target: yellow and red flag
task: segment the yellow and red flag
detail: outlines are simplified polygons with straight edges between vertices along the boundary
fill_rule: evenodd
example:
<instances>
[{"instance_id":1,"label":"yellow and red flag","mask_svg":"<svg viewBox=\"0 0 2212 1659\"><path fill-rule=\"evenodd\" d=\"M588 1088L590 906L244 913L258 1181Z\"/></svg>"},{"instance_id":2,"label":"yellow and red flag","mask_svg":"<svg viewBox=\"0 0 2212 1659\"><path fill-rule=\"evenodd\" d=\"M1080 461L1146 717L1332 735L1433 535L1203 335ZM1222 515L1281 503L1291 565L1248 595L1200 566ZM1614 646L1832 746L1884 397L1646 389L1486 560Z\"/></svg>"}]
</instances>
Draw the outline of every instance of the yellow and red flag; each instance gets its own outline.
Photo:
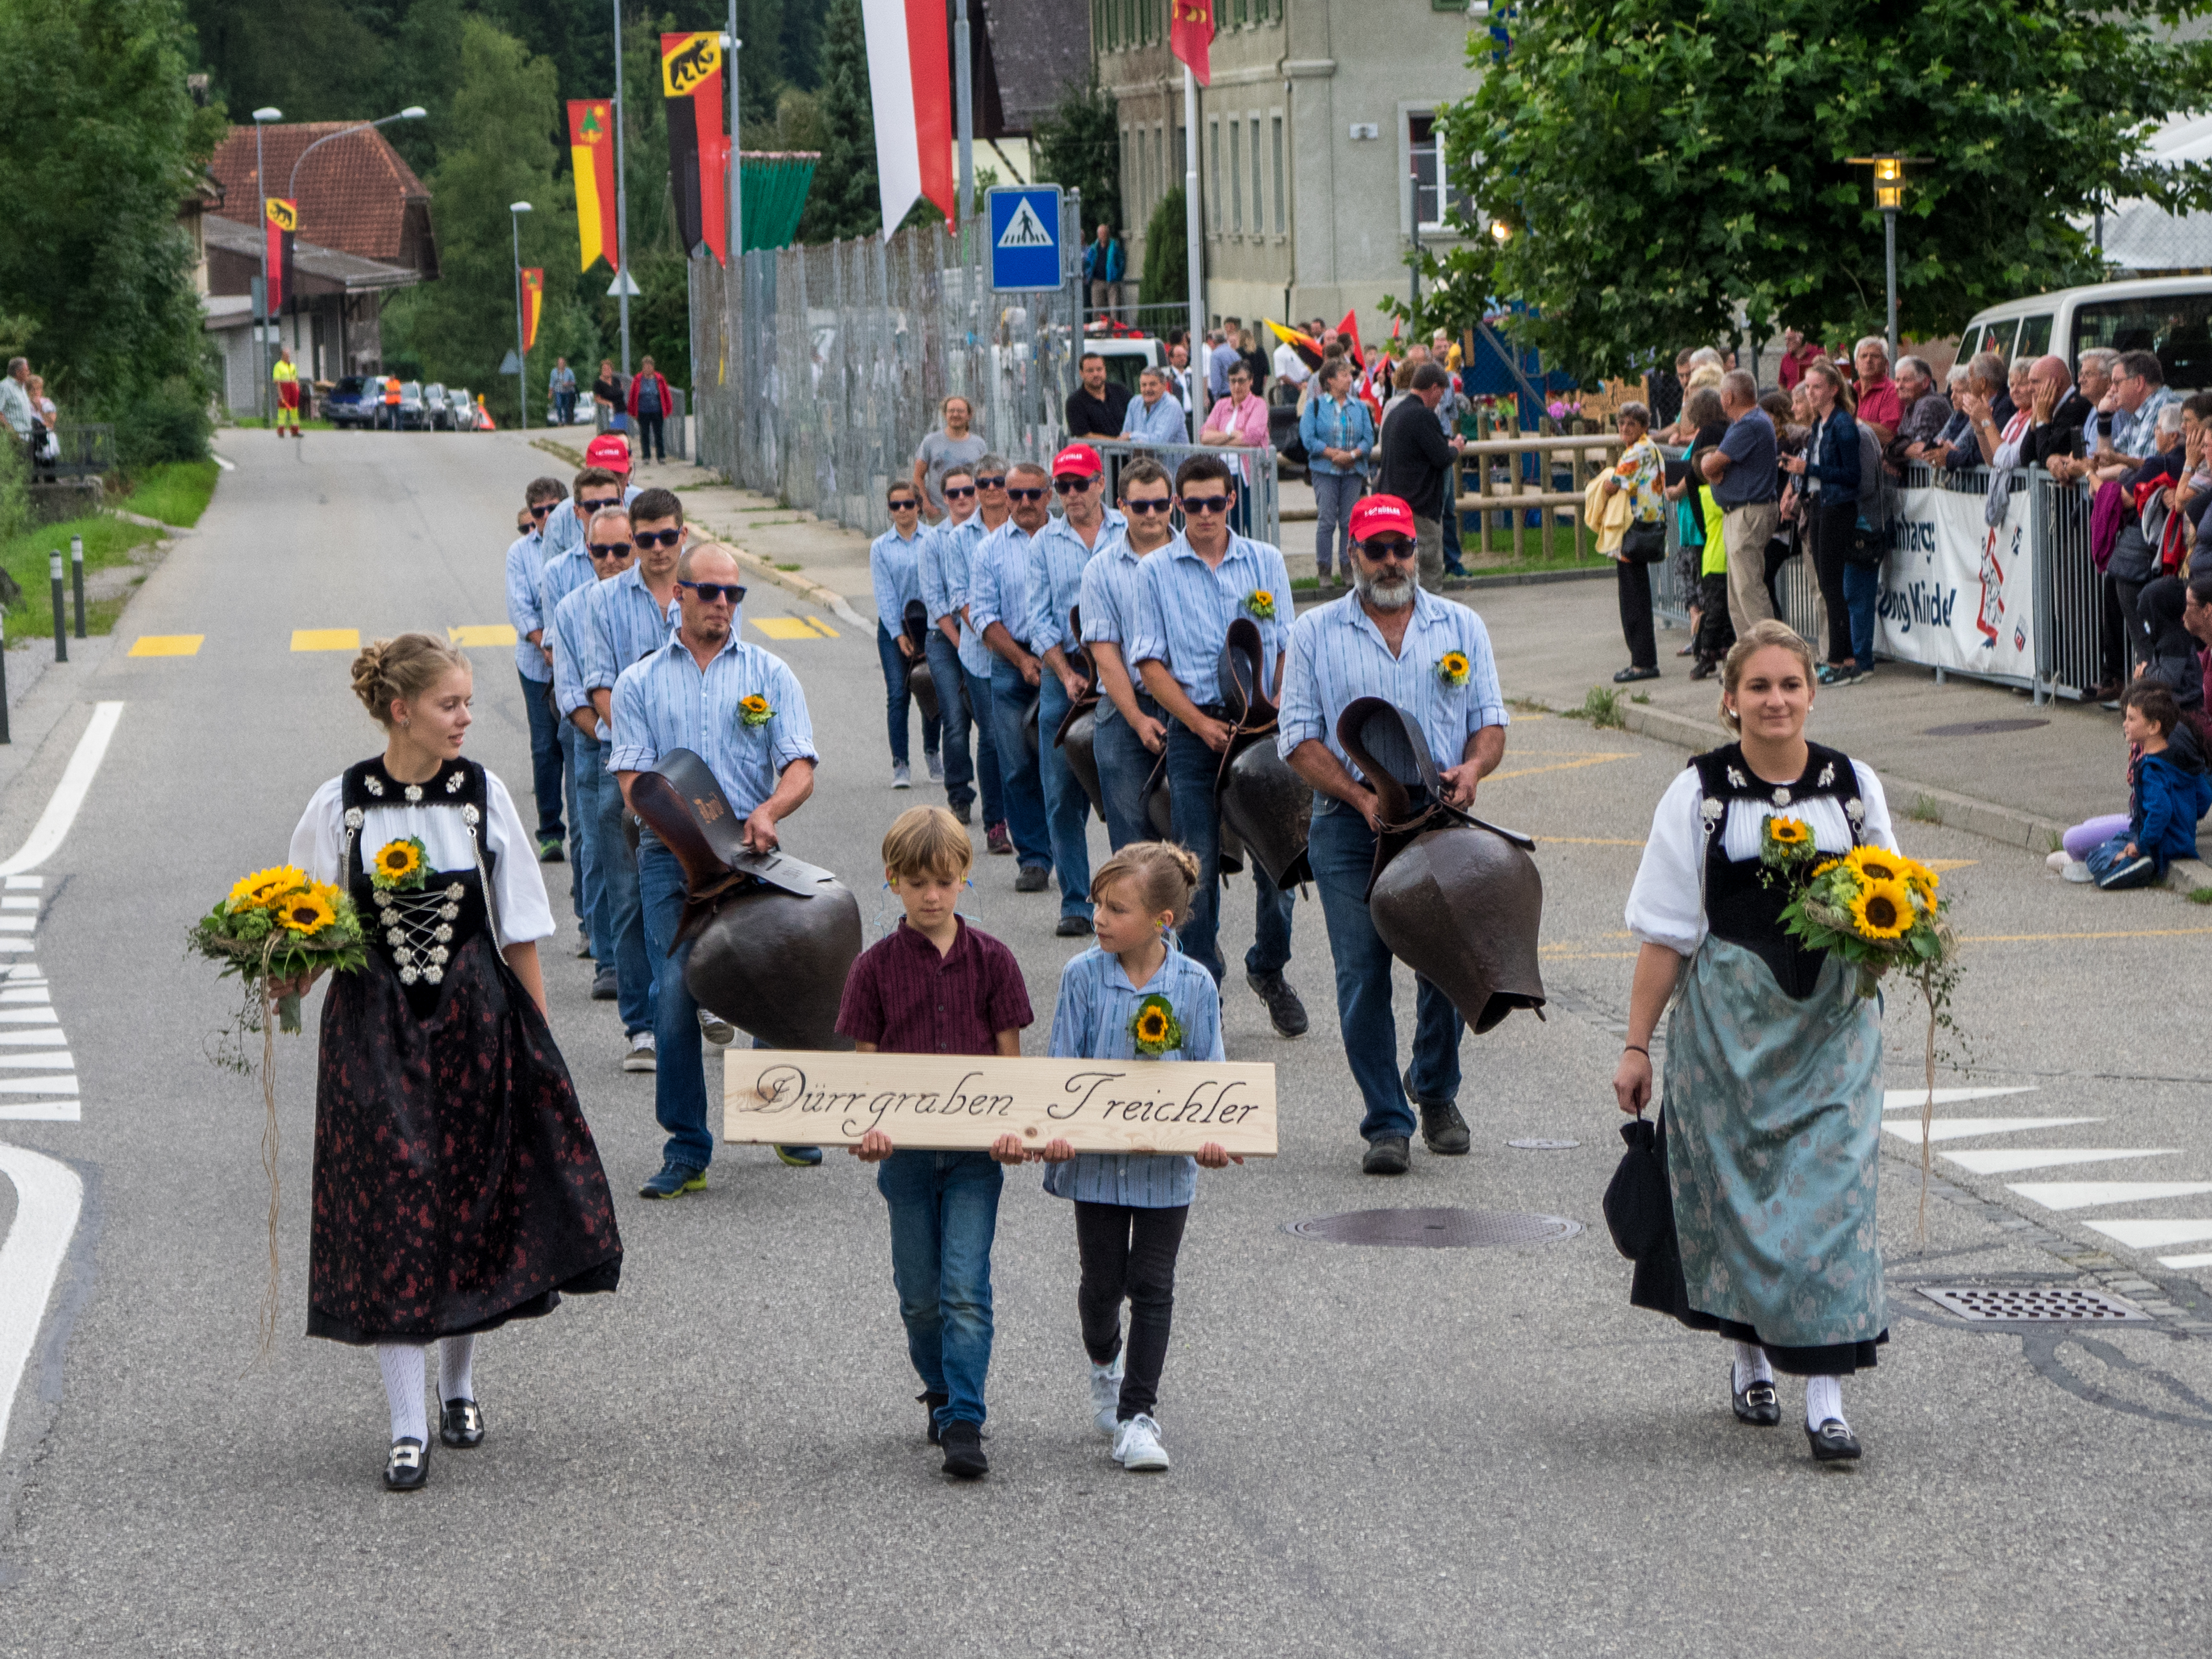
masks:
<instances>
[{"instance_id":1,"label":"yellow and red flag","mask_svg":"<svg viewBox=\"0 0 2212 1659\"><path fill-rule=\"evenodd\" d=\"M264 205L268 276L266 315L276 317L291 285L295 238L298 219L296 202L286 198L267 198Z\"/></svg>"},{"instance_id":2,"label":"yellow and red flag","mask_svg":"<svg viewBox=\"0 0 2212 1659\"><path fill-rule=\"evenodd\" d=\"M661 34L660 45L672 193L677 210L678 239L688 256L704 244L720 262L726 263L726 171L731 142L723 131L722 53L719 32Z\"/></svg>"},{"instance_id":3,"label":"yellow and red flag","mask_svg":"<svg viewBox=\"0 0 2212 1659\"><path fill-rule=\"evenodd\" d=\"M596 260L605 258L611 267L620 268L611 105L605 100L569 100L567 105L581 258L580 269L588 270Z\"/></svg>"},{"instance_id":4,"label":"yellow and red flag","mask_svg":"<svg viewBox=\"0 0 2212 1659\"><path fill-rule=\"evenodd\" d=\"M1210 46L1215 32L1215 0L1170 0L1171 12L1170 46L1173 56L1188 65L1199 86L1210 86Z\"/></svg>"},{"instance_id":5,"label":"yellow and red flag","mask_svg":"<svg viewBox=\"0 0 2212 1659\"><path fill-rule=\"evenodd\" d=\"M544 282L543 268L524 268L520 273L522 287L524 351L533 349L542 309Z\"/></svg>"}]
</instances>

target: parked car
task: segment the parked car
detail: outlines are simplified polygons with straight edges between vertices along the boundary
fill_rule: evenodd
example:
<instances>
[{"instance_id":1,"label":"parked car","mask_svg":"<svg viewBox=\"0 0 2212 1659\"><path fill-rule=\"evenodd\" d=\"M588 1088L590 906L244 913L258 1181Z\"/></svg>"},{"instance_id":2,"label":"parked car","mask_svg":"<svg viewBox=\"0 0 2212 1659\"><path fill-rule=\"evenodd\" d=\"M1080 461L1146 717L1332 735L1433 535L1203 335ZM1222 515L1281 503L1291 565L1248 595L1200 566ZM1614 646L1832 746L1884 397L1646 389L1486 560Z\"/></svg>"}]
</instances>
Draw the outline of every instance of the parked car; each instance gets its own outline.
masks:
<instances>
[{"instance_id":1,"label":"parked car","mask_svg":"<svg viewBox=\"0 0 2212 1659\"><path fill-rule=\"evenodd\" d=\"M359 375L347 375L338 380L330 391L321 395L321 415L335 427L373 428L377 423L381 401L381 383Z\"/></svg>"},{"instance_id":2,"label":"parked car","mask_svg":"<svg viewBox=\"0 0 2212 1659\"><path fill-rule=\"evenodd\" d=\"M453 422L453 412L447 387L441 383L429 383L423 387L423 398L426 423L433 430L450 429Z\"/></svg>"},{"instance_id":3,"label":"parked car","mask_svg":"<svg viewBox=\"0 0 2212 1659\"><path fill-rule=\"evenodd\" d=\"M414 381L402 382L397 419L398 428L402 430L427 429L428 420L422 385Z\"/></svg>"},{"instance_id":4,"label":"parked car","mask_svg":"<svg viewBox=\"0 0 2212 1659\"><path fill-rule=\"evenodd\" d=\"M466 387L456 387L447 392L453 414L452 428L456 431L471 431L478 429L478 415L472 394Z\"/></svg>"},{"instance_id":5,"label":"parked car","mask_svg":"<svg viewBox=\"0 0 2212 1659\"><path fill-rule=\"evenodd\" d=\"M1978 351L1993 351L2008 362L2057 353L2076 363L2081 350L2100 346L2121 350L2148 349L2160 357L2167 386L2184 392L2212 386L2212 276L2198 276L2122 281L2058 290L1991 307L1976 314L1960 337L1960 360Z\"/></svg>"}]
</instances>

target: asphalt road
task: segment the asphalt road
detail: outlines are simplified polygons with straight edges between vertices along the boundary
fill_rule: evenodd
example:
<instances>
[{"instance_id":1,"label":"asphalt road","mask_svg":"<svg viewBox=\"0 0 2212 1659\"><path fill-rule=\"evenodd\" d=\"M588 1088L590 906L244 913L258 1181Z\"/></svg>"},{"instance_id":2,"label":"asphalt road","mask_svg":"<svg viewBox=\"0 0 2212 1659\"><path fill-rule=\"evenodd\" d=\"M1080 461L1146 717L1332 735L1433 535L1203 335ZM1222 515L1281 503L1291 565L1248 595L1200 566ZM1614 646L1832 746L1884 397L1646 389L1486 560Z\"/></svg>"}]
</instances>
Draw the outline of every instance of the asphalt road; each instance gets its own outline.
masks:
<instances>
[{"instance_id":1,"label":"asphalt road","mask_svg":"<svg viewBox=\"0 0 2212 1659\"><path fill-rule=\"evenodd\" d=\"M64 844L41 865L34 957L82 1079L77 1121L0 1117L0 1144L58 1159L82 1179L82 1208L0 1453L0 1655L719 1653L755 1655L1802 1655L2205 1652L2212 1368L2210 1273L2158 1262L2212 1249L2212 1157L2203 1051L2172 989L2198 979L2212 915L2164 892L2107 896L2056 884L2036 860L1936 825L1906 825L1911 851L1944 860L1973 955L1958 1009L1974 1067L1945 1085L2023 1091L1946 1103L1941 1118L2079 1119L1962 1135L1937 1149L2114 1150L2130 1158L1984 1174L1943 1160L1919 1231L1917 1144L1892 1136L1882 1192L1893 1341L1844 1401L1869 1455L1848 1473L1810 1462L1788 1383L1780 1431L1741 1428L1728 1412L1722 1346L1632 1309L1597 1202L1619 1152L1609 1088L1631 963L1620 913L1651 809L1682 752L1555 717L1517 722L1485 811L1543 837L1549 1020L1517 1016L1464 1052L1474 1152L1387 1182L1363 1177L1317 909L1299 905L1291 975L1316 1017L1311 1036L1283 1042L1235 978L1224 1008L1230 1054L1279 1065L1284 1155L1204 1178L1189 1231L1160 1415L1176 1467L1158 1478L1123 1474L1088 1425L1069 1214L1018 1171L1001 1206L988 1480L951 1486L925 1443L890 1284L882 1202L852 1159L791 1171L750 1147L719 1156L704 1197L654 1206L632 1196L659 1159L650 1079L623 1075L611 1006L587 1001L588 963L549 957L553 1018L616 1188L628 1254L623 1291L486 1339L476 1370L490 1438L475 1453L434 1452L429 1489L404 1499L383 1492L384 1396L367 1354L303 1338L313 1039L279 1039L284 1304L273 1358L254 1363L265 1252L259 1089L204 1057L234 1000L179 940L239 872L277 860L308 793L377 743L347 688L347 651L294 649L295 630L469 627L503 621L500 565L522 482L557 467L514 436L322 434L301 454L260 434L228 434L229 472L202 526L145 586L75 713L0 800L0 858L22 844L99 700L125 704L105 761ZM846 877L874 934L896 918L874 856L889 817L933 791L890 794L873 641L829 617L836 636L775 642L805 684L826 764L786 844ZM1406 1205L1540 1212L1583 1224L1559 1243L1478 1249L1363 1249L1304 1241L1286 1223ZM2166 1313L2143 1325L2005 1332L1963 1327L1916 1287L2126 1283ZM1060 962L1051 896L1015 896L1011 859L984 860L971 914L1024 961L1043 1035ZM479 649L474 754L526 794L526 732L507 648ZM2208 1188L2058 1209L2014 1185L2106 1179ZM1920 1026L1892 1004L1888 1085L1919 1083ZM2148 1218L2203 1239L2133 1252L2090 1224ZM821 613L757 586L748 619ZM196 655L131 656L139 636L193 635ZM1249 940L1249 887L1226 901L1229 946ZM21 1208L0 1181L0 1226Z\"/></svg>"}]
</instances>

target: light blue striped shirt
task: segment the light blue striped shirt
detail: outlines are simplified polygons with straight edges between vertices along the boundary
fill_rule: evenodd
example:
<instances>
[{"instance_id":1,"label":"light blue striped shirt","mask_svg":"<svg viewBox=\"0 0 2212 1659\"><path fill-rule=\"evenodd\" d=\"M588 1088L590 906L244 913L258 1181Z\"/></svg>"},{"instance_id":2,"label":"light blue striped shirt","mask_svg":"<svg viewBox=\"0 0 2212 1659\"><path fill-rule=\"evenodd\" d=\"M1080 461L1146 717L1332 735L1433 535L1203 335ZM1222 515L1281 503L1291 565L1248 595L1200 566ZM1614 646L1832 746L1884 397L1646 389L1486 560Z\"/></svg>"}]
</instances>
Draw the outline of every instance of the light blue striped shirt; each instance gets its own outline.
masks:
<instances>
[{"instance_id":1,"label":"light blue striped shirt","mask_svg":"<svg viewBox=\"0 0 2212 1659\"><path fill-rule=\"evenodd\" d=\"M1468 737L1481 727L1510 724L1485 624L1474 611L1419 589L1399 655L1395 657L1355 592L1304 613L1291 628L1278 733L1278 750L1285 759L1303 741L1322 740L1356 778L1361 775L1337 741L1336 724L1346 706L1360 696L1379 696L1416 717L1440 770L1461 764ZM1453 688L1442 678L1438 665L1446 654L1455 650L1468 657L1468 672L1463 684ZM1334 810L1339 803L1316 793L1316 810Z\"/></svg>"},{"instance_id":2,"label":"light blue striped shirt","mask_svg":"<svg viewBox=\"0 0 2212 1659\"><path fill-rule=\"evenodd\" d=\"M1084 642L1112 642L1121 648L1138 696L1146 695L1140 680L1135 679L1134 665L1126 660L1126 645L1141 597L1141 568L1145 558L1130 549L1124 531L1102 544L1085 568L1081 592ZM1120 712L1110 698L1102 697L1094 715L1099 725L1121 719Z\"/></svg>"},{"instance_id":3,"label":"light blue striped shirt","mask_svg":"<svg viewBox=\"0 0 2212 1659\"><path fill-rule=\"evenodd\" d=\"M678 600L673 593L665 611L645 585L641 566L635 564L620 574L588 590L586 613L589 623L580 644L584 684L587 690L612 689L623 670L665 645L678 619ZM733 634L742 629L742 618L732 607L732 625Z\"/></svg>"},{"instance_id":4,"label":"light blue striped shirt","mask_svg":"<svg viewBox=\"0 0 2212 1659\"><path fill-rule=\"evenodd\" d=\"M1052 520L1033 537L1021 530L1011 515L996 530L987 534L972 552L968 589L969 619L980 638L993 622L1002 623L1018 642L1023 642L1029 623L1035 542L1049 530Z\"/></svg>"},{"instance_id":5,"label":"light blue striped shirt","mask_svg":"<svg viewBox=\"0 0 2212 1659\"><path fill-rule=\"evenodd\" d=\"M1084 574L1097 549L1103 549L1126 530L1127 519L1116 510L1108 507L1094 546L1085 544L1079 532L1061 516L1052 517L1033 547L1030 607L1021 635L1032 651L1040 655L1051 645L1071 650L1079 641L1068 615L1081 602Z\"/></svg>"},{"instance_id":6,"label":"light blue striped shirt","mask_svg":"<svg viewBox=\"0 0 2212 1659\"><path fill-rule=\"evenodd\" d=\"M540 586L543 572L543 536L536 529L518 538L507 550L505 561L505 586L507 615L517 636L516 665L522 677L542 684L552 676L538 646L529 641L529 634L542 631L545 624L540 611Z\"/></svg>"},{"instance_id":7,"label":"light blue striped shirt","mask_svg":"<svg viewBox=\"0 0 2212 1659\"><path fill-rule=\"evenodd\" d=\"M929 529L919 526L914 537L902 538L893 530L881 534L870 544L869 562L878 617L884 629L896 638L903 632L906 604L924 599L919 565L921 556L933 535Z\"/></svg>"},{"instance_id":8,"label":"light blue striped shirt","mask_svg":"<svg viewBox=\"0 0 2212 1659\"><path fill-rule=\"evenodd\" d=\"M701 756L720 784L734 812L748 816L773 793L778 776L793 761L817 759L804 694L797 678L780 658L739 638L734 623L730 638L703 673L681 639L675 639L623 672L613 692L614 732L608 765L615 772L648 770L665 753L682 747ZM764 725L745 726L738 704L754 694L766 698L773 713Z\"/></svg>"},{"instance_id":9,"label":"light blue striped shirt","mask_svg":"<svg viewBox=\"0 0 2212 1659\"><path fill-rule=\"evenodd\" d=\"M1158 1057L1164 1060L1224 1060L1218 991L1208 972L1170 945L1164 963L1143 988L1134 988L1118 958L1094 945L1069 961L1063 969L1048 1053L1055 1057L1115 1060L1138 1059L1131 1024L1146 996L1165 996L1185 1034L1182 1047ZM1189 1204L1194 1196L1197 1165L1189 1155L1079 1153L1073 1159L1048 1166L1043 1182L1046 1192L1079 1201L1143 1207L1175 1207Z\"/></svg>"},{"instance_id":10,"label":"light blue striped shirt","mask_svg":"<svg viewBox=\"0 0 2212 1659\"><path fill-rule=\"evenodd\" d=\"M545 620L546 637L555 649L553 686L556 712L564 719L576 709L591 707L591 700L583 682L583 658L576 644L588 629L589 588L579 588L563 597ZM605 742L610 735L606 721L596 719L598 741Z\"/></svg>"},{"instance_id":11,"label":"light blue striped shirt","mask_svg":"<svg viewBox=\"0 0 2212 1659\"><path fill-rule=\"evenodd\" d=\"M550 541L539 569L537 611L541 619L551 616L568 596L579 590L591 587L598 580L596 570L581 541L560 552L550 551Z\"/></svg>"},{"instance_id":12,"label":"light blue striped shirt","mask_svg":"<svg viewBox=\"0 0 2212 1659\"><path fill-rule=\"evenodd\" d=\"M938 525L929 534L920 556L920 569L925 605L930 611L933 625L943 617L957 613L967 602L973 553L986 533L979 514L972 514L964 522ZM964 617L960 618L958 656L964 672L981 678L988 677L994 655Z\"/></svg>"},{"instance_id":13,"label":"light blue striped shirt","mask_svg":"<svg viewBox=\"0 0 2212 1659\"><path fill-rule=\"evenodd\" d=\"M1137 441L1186 445L1191 440L1186 412L1181 402L1170 392L1164 392L1156 404L1147 405L1141 397L1132 399L1126 410L1121 437Z\"/></svg>"},{"instance_id":14,"label":"light blue striped shirt","mask_svg":"<svg viewBox=\"0 0 2212 1659\"><path fill-rule=\"evenodd\" d=\"M1146 659L1164 662L1194 702L1202 707L1224 702L1227 696L1218 679L1219 659L1230 623L1241 614L1257 623L1263 646L1263 684L1272 690L1278 656L1284 648L1293 605L1287 568L1279 548L1232 534L1219 567L1212 569L1182 536L1143 562L1140 570L1142 601L1123 652L1133 671ZM1271 620L1251 615L1250 597L1261 590L1272 596L1275 612Z\"/></svg>"}]
</instances>

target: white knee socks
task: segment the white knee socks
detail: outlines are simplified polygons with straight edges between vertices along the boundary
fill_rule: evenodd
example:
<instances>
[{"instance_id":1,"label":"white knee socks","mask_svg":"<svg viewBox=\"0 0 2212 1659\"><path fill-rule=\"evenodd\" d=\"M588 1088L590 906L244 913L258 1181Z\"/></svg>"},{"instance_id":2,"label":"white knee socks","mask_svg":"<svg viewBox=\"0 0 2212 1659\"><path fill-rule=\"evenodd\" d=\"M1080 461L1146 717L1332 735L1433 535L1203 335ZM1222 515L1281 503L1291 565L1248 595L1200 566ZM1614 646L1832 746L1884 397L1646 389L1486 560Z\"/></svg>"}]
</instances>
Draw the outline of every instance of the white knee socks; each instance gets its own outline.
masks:
<instances>
[{"instance_id":1,"label":"white knee socks","mask_svg":"<svg viewBox=\"0 0 2212 1659\"><path fill-rule=\"evenodd\" d=\"M1757 1345L1738 1342L1734 1345L1734 1389L1740 1393L1753 1386L1754 1382L1772 1382L1773 1374L1764 1348Z\"/></svg>"},{"instance_id":2,"label":"white knee socks","mask_svg":"<svg viewBox=\"0 0 2212 1659\"><path fill-rule=\"evenodd\" d=\"M444 1401L475 1399L472 1379L473 1351L477 1339L473 1334L441 1339L439 1345L440 1399Z\"/></svg>"},{"instance_id":3,"label":"white knee socks","mask_svg":"<svg viewBox=\"0 0 2212 1659\"><path fill-rule=\"evenodd\" d=\"M1840 1378L1833 1376L1808 1376L1806 1382L1806 1416L1808 1428L1817 1430L1826 1420L1844 1421L1841 1403Z\"/></svg>"},{"instance_id":4,"label":"white knee socks","mask_svg":"<svg viewBox=\"0 0 2212 1659\"><path fill-rule=\"evenodd\" d=\"M424 1348L423 1345L379 1343L374 1349L387 1392L392 1440L410 1438L428 1445L424 1386Z\"/></svg>"}]
</instances>

